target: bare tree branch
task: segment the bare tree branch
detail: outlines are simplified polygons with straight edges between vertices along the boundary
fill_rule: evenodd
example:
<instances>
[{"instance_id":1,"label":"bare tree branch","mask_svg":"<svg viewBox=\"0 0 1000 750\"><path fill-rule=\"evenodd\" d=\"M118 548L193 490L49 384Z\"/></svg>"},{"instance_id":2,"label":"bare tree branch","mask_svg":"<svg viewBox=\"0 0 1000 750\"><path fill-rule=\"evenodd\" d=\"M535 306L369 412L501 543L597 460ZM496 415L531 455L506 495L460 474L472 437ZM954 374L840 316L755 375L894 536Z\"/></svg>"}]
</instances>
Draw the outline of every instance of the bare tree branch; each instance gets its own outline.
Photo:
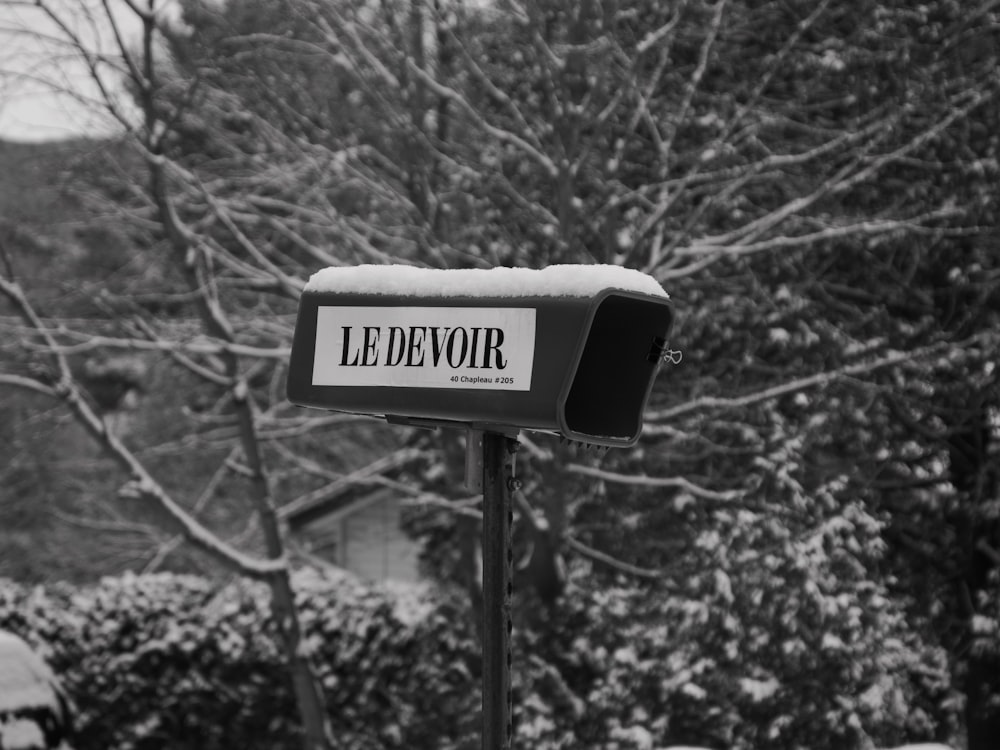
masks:
<instances>
[{"instance_id":1,"label":"bare tree branch","mask_svg":"<svg viewBox=\"0 0 1000 750\"><path fill-rule=\"evenodd\" d=\"M649 487L671 488L678 489L703 499L722 502L729 502L740 498L744 493L735 490L722 492L710 490L699 486L681 476L671 477L651 477L642 475L626 474L617 473L579 464L569 464L564 467L567 472L594 478L613 483Z\"/></svg>"},{"instance_id":2,"label":"bare tree branch","mask_svg":"<svg viewBox=\"0 0 1000 750\"><path fill-rule=\"evenodd\" d=\"M632 576L653 580L666 581L668 577L668 571L661 569L650 569L632 565L605 553L599 551L579 541L571 536L565 536L564 540L567 545L576 552L590 559Z\"/></svg>"},{"instance_id":3,"label":"bare tree branch","mask_svg":"<svg viewBox=\"0 0 1000 750\"><path fill-rule=\"evenodd\" d=\"M932 357L955 347L963 348L972 344L996 340L996 334L978 334L960 342L944 342L908 351L893 351L882 357L867 361L844 366L836 369L794 379L758 391L735 397L704 396L669 408L647 412L646 419L651 422L670 420L689 413L707 410L722 411L741 408L812 388L823 387L841 379L867 374L880 369Z\"/></svg>"},{"instance_id":4,"label":"bare tree branch","mask_svg":"<svg viewBox=\"0 0 1000 750\"><path fill-rule=\"evenodd\" d=\"M54 398L58 398L59 396L57 389L33 378L12 374L0 373L0 384L8 385L29 390Z\"/></svg>"},{"instance_id":5,"label":"bare tree branch","mask_svg":"<svg viewBox=\"0 0 1000 750\"><path fill-rule=\"evenodd\" d=\"M129 489L138 496L154 502L163 509L191 542L230 568L250 577L265 579L286 569L287 562L283 557L265 561L253 557L227 545L185 511L150 474L142 463L108 428L106 421L99 416L89 404L76 384L64 355L60 353L50 330L46 328L17 283L0 276L0 291L11 300L24 317L48 343L59 372L60 380L52 389L53 393L68 406L78 421L86 430L132 478Z\"/></svg>"}]
</instances>

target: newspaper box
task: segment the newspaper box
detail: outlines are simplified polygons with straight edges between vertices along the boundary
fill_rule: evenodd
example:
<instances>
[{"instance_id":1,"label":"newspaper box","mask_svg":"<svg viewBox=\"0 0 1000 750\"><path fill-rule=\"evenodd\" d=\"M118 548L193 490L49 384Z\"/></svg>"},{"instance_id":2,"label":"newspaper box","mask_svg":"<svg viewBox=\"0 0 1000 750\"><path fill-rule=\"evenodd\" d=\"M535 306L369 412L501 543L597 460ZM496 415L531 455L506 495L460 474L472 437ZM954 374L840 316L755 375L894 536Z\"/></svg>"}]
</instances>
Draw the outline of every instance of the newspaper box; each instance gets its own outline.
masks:
<instances>
[{"instance_id":1,"label":"newspaper box","mask_svg":"<svg viewBox=\"0 0 1000 750\"><path fill-rule=\"evenodd\" d=\"M288 376L288 398L295 404L419 424L464 426L490 431L532 430L556 433L575 441L604 446L633 445L641 432L643 412L671 329L673 310L667 295L651 276L615 266L563 265L542 269L438 270L399 266L366 266L324 269L312 277L301 295Z\"/></svg>"}]
</instances>

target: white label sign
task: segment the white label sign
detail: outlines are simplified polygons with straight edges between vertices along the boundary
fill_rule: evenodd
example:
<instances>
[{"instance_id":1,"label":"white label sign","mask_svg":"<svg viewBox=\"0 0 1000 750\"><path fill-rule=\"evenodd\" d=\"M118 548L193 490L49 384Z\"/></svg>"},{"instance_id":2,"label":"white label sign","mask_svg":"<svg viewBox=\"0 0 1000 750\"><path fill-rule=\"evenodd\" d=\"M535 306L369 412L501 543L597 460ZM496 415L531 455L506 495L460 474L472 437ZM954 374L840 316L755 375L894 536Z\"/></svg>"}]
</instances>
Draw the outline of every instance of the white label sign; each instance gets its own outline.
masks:
<instances>
[{"instance_id":1,"label":"white label sign","mask_svg":"<svg viewBox=\"0 0 1000 750\"><path fill-rule=\"evenodd\" d=\"M530 390L534 354L536 309L524 308L320 306L317 310L317 332L312 384L323 386L382 386L436 388L489 389L523 391Z\"/></svg>"}]
</instances>

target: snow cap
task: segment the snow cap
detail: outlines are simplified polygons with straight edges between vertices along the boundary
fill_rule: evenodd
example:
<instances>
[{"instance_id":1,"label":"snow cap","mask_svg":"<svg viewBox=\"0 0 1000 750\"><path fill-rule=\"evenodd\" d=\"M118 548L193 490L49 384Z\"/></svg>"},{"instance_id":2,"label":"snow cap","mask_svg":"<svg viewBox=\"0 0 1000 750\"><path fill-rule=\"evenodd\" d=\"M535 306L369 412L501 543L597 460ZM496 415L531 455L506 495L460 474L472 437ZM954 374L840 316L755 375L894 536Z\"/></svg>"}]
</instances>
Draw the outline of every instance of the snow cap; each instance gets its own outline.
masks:
<instances>
[{"instance_id":1,"label":"snow cap","mask_svg":"<svg viewBox=\"0 0 1000 750\"><path fill-rule=\"evenodd\" d=\"M327 267L313 274L304 288L304 292L332 292L379 295L437 297L591 297L606 289L631 291L664 298L669 296L653 277L640 271L613 265L589 265L566 264L549 266L541 270L499 267L490 269L432 269L401 265L364 265L348 267Z\"/></svg>"},{"instance_id":2,"label":"snow cap","mask_svg":"<svg viewBox=\"0 0 1000 750\"><path fill-rule=\"evenodd\" d=\"M31 648L27 643L13 633L0 630L0 713L16 712L24 709L50 707L58 714L59 710L58 700L53 685L55 678L50 668Z\"/></svg>"}]
</instances>

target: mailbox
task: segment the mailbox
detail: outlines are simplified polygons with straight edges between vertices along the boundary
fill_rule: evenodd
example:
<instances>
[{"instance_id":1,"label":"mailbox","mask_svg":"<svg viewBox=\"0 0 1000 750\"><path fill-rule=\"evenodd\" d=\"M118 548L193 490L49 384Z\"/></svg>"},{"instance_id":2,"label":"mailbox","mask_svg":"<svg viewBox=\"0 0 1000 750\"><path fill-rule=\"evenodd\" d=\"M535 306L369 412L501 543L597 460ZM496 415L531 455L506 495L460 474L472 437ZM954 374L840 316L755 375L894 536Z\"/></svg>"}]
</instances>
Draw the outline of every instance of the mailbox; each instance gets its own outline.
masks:
<instances>
[{"instance_id":1,"label":"mailbox","mask_svg":"<svg viewBox=\"0 0 1000 750\"><path fill-rule=\"evenodd\" d=\"M388 265L326 268L309 279L300 299L288 377L288 400L298 405L368 415L417 424L468 426L489 431L507 432L522 429L557 433L569 439L604 446L634 445L641 431L643 412L669 336L674 311L665 292L651 276L617 266L565 265L541 269L440 270Z\"/></svg>"}]
</instances>

